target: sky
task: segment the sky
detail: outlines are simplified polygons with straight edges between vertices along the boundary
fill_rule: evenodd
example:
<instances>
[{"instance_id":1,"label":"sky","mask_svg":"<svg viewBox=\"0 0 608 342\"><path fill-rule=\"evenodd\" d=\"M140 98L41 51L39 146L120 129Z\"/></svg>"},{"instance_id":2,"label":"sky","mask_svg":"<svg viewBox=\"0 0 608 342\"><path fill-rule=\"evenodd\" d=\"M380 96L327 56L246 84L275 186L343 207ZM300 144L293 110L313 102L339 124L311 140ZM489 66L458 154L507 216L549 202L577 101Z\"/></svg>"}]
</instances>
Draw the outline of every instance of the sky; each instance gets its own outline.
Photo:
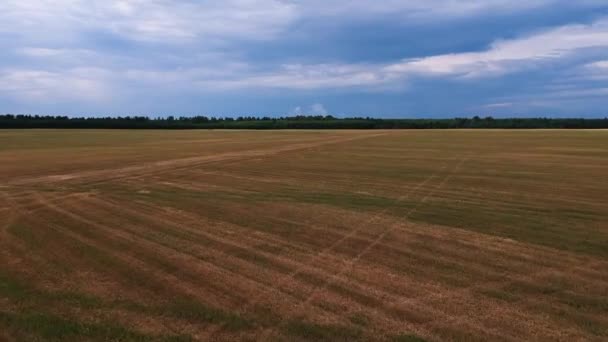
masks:
<instances>
[{"instance_id":1,"label":"sky","mask_svg":"<svg viewBox=\"0 0 608 342\"><path fill-rule=\"evenodd\" d=\"M323 114L396 118L490 115L497 117L531 116L576 117L608 117L608 0L423 0L221 0L1 0L0 5L0 113L58 114L76 116L121 115L213 115L217 116Z\"/></svg>"}]
</instances>

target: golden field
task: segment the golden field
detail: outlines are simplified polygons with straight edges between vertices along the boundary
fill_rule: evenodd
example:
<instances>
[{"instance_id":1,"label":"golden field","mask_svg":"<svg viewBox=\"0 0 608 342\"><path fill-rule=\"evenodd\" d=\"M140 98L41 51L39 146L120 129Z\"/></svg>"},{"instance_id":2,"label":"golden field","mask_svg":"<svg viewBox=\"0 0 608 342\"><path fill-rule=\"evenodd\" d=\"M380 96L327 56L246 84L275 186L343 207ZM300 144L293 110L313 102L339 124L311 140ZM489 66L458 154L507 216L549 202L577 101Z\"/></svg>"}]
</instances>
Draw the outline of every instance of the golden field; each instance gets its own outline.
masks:
<instances>
[{"instance_id":1,"label":"golden field","mask_svg":"<svg viewBox=\"0 0 608 342\"><path fill-rule=\"evenodd\" d=\"M207 341L257 340L274 341L520 341L525 340L600 341L608 339L608 130L300 131L245 131L1 130L0 135L0 339L11 341Z\"/></svg>"}]
</instances>

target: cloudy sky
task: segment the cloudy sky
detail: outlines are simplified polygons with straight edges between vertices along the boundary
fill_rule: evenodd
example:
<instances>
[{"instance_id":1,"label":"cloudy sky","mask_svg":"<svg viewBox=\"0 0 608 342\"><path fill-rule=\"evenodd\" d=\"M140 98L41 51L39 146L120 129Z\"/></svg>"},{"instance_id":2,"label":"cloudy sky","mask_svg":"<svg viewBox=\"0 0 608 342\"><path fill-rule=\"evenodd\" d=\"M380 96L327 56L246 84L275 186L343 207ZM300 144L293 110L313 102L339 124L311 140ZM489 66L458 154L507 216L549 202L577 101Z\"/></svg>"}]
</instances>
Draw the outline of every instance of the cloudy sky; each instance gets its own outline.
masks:
<instances>
[{"instance_id":1,"label":"cloudy sky","mask_svg":"<svg viewBox=\"0 0 608 342\"><path fill-rule=\"evenodd\" d=\"M169 114L260 115L311 114L359 115L385 117L449 117L458 115L533 116L537 115L608 117L608 0L423 0L119 0L1 0L0 5L0 112L83 115Z\"/></svg>"}]
</instances>

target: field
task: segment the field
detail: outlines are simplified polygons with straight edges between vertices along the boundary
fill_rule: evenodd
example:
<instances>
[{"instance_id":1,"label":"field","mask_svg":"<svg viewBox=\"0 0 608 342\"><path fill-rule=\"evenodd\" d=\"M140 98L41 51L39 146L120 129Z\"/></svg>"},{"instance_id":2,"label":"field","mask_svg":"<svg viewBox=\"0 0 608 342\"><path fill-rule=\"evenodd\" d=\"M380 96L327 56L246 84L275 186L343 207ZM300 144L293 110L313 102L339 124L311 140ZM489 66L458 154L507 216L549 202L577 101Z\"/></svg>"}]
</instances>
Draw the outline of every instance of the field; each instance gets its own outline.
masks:
<instances>
[{"instance_id":1,"label":"field","mask_svg":"<svg viewBox=\"0 0 608 342\"><path fill-rule=\"evenodd\" d=\"M232 340L304 341L437 341L608 340L608 131L551 130L357 131L234 131L4 130L0 132L0 340L17 341L80 340L149 341Z\"/></svg>"}]
</instances>

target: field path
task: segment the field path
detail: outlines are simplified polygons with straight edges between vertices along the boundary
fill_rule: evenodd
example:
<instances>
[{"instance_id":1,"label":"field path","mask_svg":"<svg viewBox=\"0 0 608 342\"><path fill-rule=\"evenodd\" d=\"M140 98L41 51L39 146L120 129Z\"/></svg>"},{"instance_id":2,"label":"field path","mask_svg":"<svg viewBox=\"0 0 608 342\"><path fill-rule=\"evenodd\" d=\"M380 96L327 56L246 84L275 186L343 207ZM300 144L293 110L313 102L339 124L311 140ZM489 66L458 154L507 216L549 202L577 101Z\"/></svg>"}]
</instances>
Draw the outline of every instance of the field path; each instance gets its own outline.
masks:
<instances>
[{"instance_id":1,"label":"field path","mask_svg":"<svg viewBox=\"0 0 608 342\"><path fill-rule=\"evenodd\" d=\"M262 157L287 152L292 152L309 149L326 145L343 143L383 136L391 133L371 133L360 135L334 138L315 142L305 143L300 143L264 149L230 152L203 156L164 160L125 167L108 169L92 170L66 174L49 175L38 177L17 178L8 181L4 184L11 186L33 185L43 183L57 183L74 180L98 180L105 182L127 178L132 178L136 179L146 175L154 175L200 165L206 163Z\"/></svg>"}]
</instances>

